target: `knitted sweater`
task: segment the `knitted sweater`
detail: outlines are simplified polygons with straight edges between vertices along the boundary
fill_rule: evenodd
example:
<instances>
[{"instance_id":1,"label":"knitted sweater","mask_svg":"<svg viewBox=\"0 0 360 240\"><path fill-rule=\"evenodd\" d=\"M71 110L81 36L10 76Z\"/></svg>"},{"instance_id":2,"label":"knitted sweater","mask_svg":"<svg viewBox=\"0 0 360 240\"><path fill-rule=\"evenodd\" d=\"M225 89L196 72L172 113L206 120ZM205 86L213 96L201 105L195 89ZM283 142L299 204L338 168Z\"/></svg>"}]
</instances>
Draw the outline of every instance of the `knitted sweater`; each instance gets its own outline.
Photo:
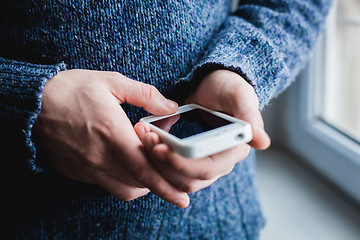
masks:
<instances>
[{"instance_id":1,"label":"knitted sweater","mask_svg":"<svg viewBox=\"0 0 360 240\"><path fill-rule=\"evenodd\" d=\"M31 139L31 129L41 107L41 94L45 83L60 71L77 68L119 72L132 79L154 85L166 96L179 102L194 90L204 75L215 69L223 68L237 72L252 84L259 98L261 110L275 96L285 89L304 66L317 39L330 5L329 0L245 0L240 2L235 11L231 11L231 0L183 1L137 0L130 1L108 0L95 1L85 0L1 0L0 7L0 139L1 188L0 236L11 239L15 236L21 239L179 239L257 239L264 222L257 198L253 152L243 161L236 165L233 171L210 186L190 195L191 201L189 208L180 209L164 201L151 193L130 202L123 202L113 197L99 187L74 181L62 176L47 166L47 158L41 158L41 149L36 149ZM143 110L124 103L123 107L134 124L147 113Z\"/></svg>"}]
</instances>

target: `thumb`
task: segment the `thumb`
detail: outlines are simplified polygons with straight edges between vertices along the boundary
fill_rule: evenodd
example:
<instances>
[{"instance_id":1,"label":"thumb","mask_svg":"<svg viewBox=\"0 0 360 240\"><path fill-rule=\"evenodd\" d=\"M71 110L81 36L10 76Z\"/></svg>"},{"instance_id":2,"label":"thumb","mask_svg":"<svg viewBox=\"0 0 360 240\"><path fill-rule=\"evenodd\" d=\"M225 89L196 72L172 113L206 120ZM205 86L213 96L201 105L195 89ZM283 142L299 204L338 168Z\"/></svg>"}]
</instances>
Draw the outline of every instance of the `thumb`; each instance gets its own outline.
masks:
<instances>
[{"instance_id":1,"label":"thumb","mask_svg":"<svg viewBox=\"0 0 360 240\"><path fill-rule=\"evenodd\" d=\"M249 145L258 150L264 150L268 148L270 146L271 142L269 135L266 132L263 127L259 126L252 126L253 135L253 139L249 144Z\"/></svg>"},{"instance_id":2,"label":"thumb","mask_svg":"<svg viewBox=\"0 0 360 240\"><path fill-rule=\"evenodd\" d=\"M250 109L252 108L248 108L246 113L240 114L238 117L243 120L251 124L252 128L253 138L249 145L258 150L263 150L267 149L270 145L271 141L269 136L264 129L264 125L262 117L260 111L256 109L252 110Z\"/></svg>"},{"instance_id":3,"label":"thumb","mask_svg":"<svg viewBox=\"0 0 360 240\"><path fill-rule=\"evenodd\" d=\"M152 114L159 115L164 115L171 114L177 111L178 107L177 103L165 98L154 86L133 80L126 77L120 74L120 79L117 81L113 81L113 88L116 91L112 91L113 95L122 103L126 102L133 105L144 108L144 109Z\"/></svg>"}]
</instances>

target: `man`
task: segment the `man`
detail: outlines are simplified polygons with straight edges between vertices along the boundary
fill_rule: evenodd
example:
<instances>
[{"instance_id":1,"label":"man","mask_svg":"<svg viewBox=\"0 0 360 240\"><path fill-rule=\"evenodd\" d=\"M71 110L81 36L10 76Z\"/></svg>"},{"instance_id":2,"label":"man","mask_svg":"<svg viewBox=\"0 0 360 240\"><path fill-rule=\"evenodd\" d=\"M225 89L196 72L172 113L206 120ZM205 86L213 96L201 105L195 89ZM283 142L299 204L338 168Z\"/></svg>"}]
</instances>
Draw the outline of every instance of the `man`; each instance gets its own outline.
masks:
<instances>
[{"instance_id":1,"label":"man","mask_svg":"<svg viewBox=\"0 0 360 240\"><path fill-rule=\"evenodd\" d=\"M261 0L241 1L233 13L230 1L91 1L44 1L3 1L0 7L1 55L0 62L0 108L2 133L1 140L2 185L4 200L1 229L3 236L25 238L96 238L115 239L119 238L204 239L256 239L263 224L254 181L254 152L249 148L266 149L271 142L264 130L260 110L275 96L287 87L305 64L322 26L330 4L326 1L283 0L274 2ZM144 125L135 123L148 112L154 114L169 114L176 111L178 104L194 102L248 121L252 126L254 141L208 157L197 159L186 159L175 153Z\"/></svg>"}]
</instances>

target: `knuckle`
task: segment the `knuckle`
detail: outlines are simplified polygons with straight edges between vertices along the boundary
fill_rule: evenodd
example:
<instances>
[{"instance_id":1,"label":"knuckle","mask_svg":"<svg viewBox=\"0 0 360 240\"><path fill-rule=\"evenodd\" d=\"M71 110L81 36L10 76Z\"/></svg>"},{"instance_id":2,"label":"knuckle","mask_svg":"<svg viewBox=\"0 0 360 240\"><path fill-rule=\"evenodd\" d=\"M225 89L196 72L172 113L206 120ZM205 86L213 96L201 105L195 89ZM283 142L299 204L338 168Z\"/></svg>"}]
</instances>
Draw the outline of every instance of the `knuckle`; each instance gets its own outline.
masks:
<instances>
[{"instance_id":1,"label":"knuckle","mask_svg":"<svg viewBox=\"0 0 360 240\"><path fill-rule=\"evenodd\" d=\"M123 75L118 72L112 71L113 72L108 72L109 78L111 80L116 79L120 79Z\"/></svg>"},{"instance_id":2,"label":"knuckle","mask_svg":"<svg viewBox=\"0 0 360 240\"><path fill-rule=\"evenodd\" d=\"M214 170L206 170L208 171L204 171L200 173L199 172L198 178L201 180L210 180L216 177L217 176L217 172Z\"/></svg>"},{"instance_id":3,"label":"knuckle","mask_svg":"<svg viewBox=\"0 0 360 240\"><path fill-rule=\"evenodd\" d=\"M89 137L88 141L85 141L83 149L81 153L81 158L86 165L92 168L100 169L105 170L107 165L105 155L106 157L106 149L104 144L99 144L99 142L105 142L109 142L111 137L111 127L109 126L107 127L102 124L87 123L86 130L87 134ZM100 141L99 140L100 137Z\"/></svg>"},{"instance_id":4,"label":"knuckle","mask_svg":"<svg viewBox=\"0 0 360 240\"><path fill-rule=\"evenodd\" d=\"M108 83L111 84L116 81L122 80L122 76L119 72L111 71L107 71L109 72L102 73L102 75L101 75L103 80ZM98 79L97 80L98 82Z\"/></svg>"},{"instance_id":5,"label":"knuckle","mask_svg":"<svg viewBox=\"0 0 360 240\"><path fill-rule=\"evenodd\" d=\"M97 133L102 139L103 141L107 143L111 143L113 138L113 133L114 131L117 127L117 122L113 119L105 117L103 117L101 121L93 126L93 131Z\"/></svg>"},{"instance_id":6,"label":"knuckle","mask_svg":"<svg viewBox=\"0 0 360 240\"><path fill-rule=\"evenodd\" d=\"M158 91L153 85L145 84L146 83L141 83L141 92L143 97L148 100L152 99L156 94L157 96Z\"/></svg>"},{"instance_id":7,"label":"knuckle","mask_svg":"<svg viewBox=\"0 0 360 240\"><path fill-rule=\"evenodd\" d=\"M228 95L229 98L231 102L236 103L237 103L239 99L241 96L242 95L238 93L241 92L236 85L235 87L234 87L230 88Z\"/></svg>"},{"instance_id":8,"label":"knuckle","mask_svg":"<svg viewBox=\"0 0 360 240\"><path fill-rule=\"evenodd\" d=\"M185 192L187 193L191 193L195 192L199 190L197 186L198 185L193 182L189 182L191 183L184 184L184 183L179 186L179 188L180 190Z\"/></svg>"},{"instance_id":9,"label":"knuckle","mask_svg":"<svg viewBox=\"0 0 360 240\"><path fill-rule=\"evenodd\" d=\"M86 153L85 153L83 158L85 162L86 166L97 169L105 169L105 165L106 165L102 158L99 154L90 151Z\"/></svg>"},{"instance_id":10,"label":"knuckle","mask_svg":"<svg viewBox=\"0 0 360 240\"><path fill-rule=\"evenodd\" d=\"M132 174L136 181L141 182L139 183L144 183L146 181L148 174L146 170L143 166L137 165L132 168Z\"/></svg>"},{"instance_id":11,"label":"knuckle","mask_svg":"<svg viewBox=\"0 0 360 240\"><path fill-rule=\"evenodd\" d=\"M170 168L176 172L181 174L185 174L189 172L189 168L188 170L186 163L187 162L181 161L178 159L169 157L168 164Z\"/></svg>"}]
</instances>

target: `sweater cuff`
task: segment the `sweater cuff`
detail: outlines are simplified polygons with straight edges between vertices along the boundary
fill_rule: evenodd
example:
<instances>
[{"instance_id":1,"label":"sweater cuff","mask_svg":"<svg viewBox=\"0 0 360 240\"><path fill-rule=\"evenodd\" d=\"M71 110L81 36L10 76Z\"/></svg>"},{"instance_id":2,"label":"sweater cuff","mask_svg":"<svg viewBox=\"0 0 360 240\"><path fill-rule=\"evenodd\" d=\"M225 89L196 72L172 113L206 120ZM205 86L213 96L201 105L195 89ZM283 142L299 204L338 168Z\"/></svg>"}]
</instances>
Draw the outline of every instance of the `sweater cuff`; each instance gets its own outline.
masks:
<instances>
[{"instance_id":1,"label":"sweater cuff","mask_svg":"<svg viewBox=\"0 0 360 240\"><path fill-rule=\"evenodd\" d=\"M45 171L36 164L36 150L34 144L31 139L31 131L34 123L41 109L41 99L44 86L47 81L56 75L59 71L66 70L65 64L61 63L53 65L43 65L33 64L9 60L0 57L0 78L1 82L0 91L0 114L7 125L11 125L5 131L7 132L6 136L12 140L2 140L9 142L7 151L10 156L15 155L19 148L24 148L26 154L19 159L26 160L28 167L35 172L40 172ZM15 163L15 165L22 166L24 163ZM18 144L10 144L15 142Z\"/></svg>"},{"instance_id":2,"label":"sweater cuff","mask_svg":"<svg viewBox=\"0 0 360 240\"><path fill-rule=\"evenodd\" d=\"M183 93L185 97L194 90L205 75L214 70L219 68L231 70L238 73L253 86L258 97L260 111L272 99L288 87L305 65L310 56L319 34L323 27L327 13L331 5L331 1L302 1L298 0L291 3L285 0L275 4L268 1L255 0L251 1L242 1L234 15L228 17L219 31L214 35L200 61L187 76L179 81L179 85L187 85L188 90Z\"/></svg>"},{"instance_id":3,"label":"sweater cuff","mask_svg":"<svg viewBox=\"0 0 360 240\"><path fill-rule=\"evenodd\" d=\"M240 75L253 86L258 97L260 110L274 97L283 89L287 87L295 77L290 74L281 53L277 52L275 48L265 39L263 35L259 33L248 23L244 22L240 24L230 23L234 20L230 17L228 20L230 24L225 24L226 28L222 29L209 47L210 51L205 52L204 56L198 64L193 68L191 72L179 81L177 84L189 94L194 91L200 82L206 75L215 70L224 69L238 73ZM183 91L184 100L187 96Z\"/></svg>"}]
</instances>

